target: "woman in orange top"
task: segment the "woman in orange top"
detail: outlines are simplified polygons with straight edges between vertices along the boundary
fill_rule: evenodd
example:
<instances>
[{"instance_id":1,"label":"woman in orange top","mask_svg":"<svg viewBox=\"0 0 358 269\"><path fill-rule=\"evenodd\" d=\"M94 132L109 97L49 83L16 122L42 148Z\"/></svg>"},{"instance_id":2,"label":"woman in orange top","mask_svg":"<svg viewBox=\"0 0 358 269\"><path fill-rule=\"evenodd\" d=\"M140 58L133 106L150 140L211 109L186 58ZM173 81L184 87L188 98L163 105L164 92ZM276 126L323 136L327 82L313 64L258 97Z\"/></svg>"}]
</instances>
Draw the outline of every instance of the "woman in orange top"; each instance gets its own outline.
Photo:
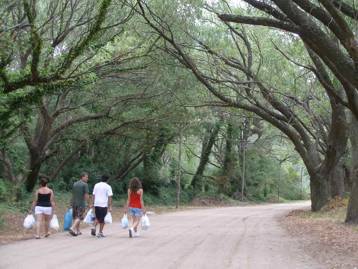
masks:
<instances>
[{"instance_id":1,"label":"woman in orange top","mask_svg":"<svg viewBox=\"0 0 358 269\"><path fill-rule=\"evenodd\" d=\"M135 177L130 180L129 185L128 191L127 208L127 214L129 215L131 224L129 227L129 237L138 236L139 236L138 227L142 216L145 211L143 199L143 190L141 182L138 177Z\"/></svg>"}]
</instances>

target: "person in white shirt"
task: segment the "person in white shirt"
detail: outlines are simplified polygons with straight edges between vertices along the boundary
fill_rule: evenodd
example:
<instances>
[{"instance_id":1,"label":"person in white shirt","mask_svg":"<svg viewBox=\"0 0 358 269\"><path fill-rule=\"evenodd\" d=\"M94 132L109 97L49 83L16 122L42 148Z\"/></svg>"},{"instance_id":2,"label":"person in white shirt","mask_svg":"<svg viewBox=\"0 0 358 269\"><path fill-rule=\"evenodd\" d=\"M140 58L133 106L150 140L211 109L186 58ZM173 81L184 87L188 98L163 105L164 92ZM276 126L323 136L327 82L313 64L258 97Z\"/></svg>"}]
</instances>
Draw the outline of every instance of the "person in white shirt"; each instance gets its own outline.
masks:
<instances>
[{"instance_id":1,"label":"person in white shirt","mask_svg":"<svg viewBox=\"0 0 358 269\"><path fill-rule=\"evenodd\" d=\"M103 229L105 224L104 219L107 213L112 211L112 197L113 195L111 186L107 183L109 177L105 175L104 174L101 178L101 182L95 184L93 191L93 207L94 205L96 219L95 220L94 226L91 230L91 235L96 236L96 228L98 223L99 225L99 232L97 236L99 238L105 237L103 234Z\"/></svg>"}]
</instances>

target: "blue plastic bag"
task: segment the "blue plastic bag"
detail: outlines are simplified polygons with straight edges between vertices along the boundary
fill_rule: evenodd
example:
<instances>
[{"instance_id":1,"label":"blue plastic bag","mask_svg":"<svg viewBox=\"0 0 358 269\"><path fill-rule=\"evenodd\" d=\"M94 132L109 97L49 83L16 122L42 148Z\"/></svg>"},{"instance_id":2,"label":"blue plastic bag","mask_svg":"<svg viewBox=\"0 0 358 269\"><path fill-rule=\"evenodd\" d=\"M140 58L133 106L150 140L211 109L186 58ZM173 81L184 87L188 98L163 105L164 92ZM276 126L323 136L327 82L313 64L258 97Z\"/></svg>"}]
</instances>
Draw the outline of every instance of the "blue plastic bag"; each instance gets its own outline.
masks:
<instances>
[{"instance_id":1,"label":"blue plastic bag","mask_svg":"<svg viewBox=\"0 0 358 269\"><path fill-rule=\"evenodd\" d=\"M69 229L72 225L72 208L69 208L66 212L64 216L64 231L70 230Z\"/></svg>"}]
</instances>

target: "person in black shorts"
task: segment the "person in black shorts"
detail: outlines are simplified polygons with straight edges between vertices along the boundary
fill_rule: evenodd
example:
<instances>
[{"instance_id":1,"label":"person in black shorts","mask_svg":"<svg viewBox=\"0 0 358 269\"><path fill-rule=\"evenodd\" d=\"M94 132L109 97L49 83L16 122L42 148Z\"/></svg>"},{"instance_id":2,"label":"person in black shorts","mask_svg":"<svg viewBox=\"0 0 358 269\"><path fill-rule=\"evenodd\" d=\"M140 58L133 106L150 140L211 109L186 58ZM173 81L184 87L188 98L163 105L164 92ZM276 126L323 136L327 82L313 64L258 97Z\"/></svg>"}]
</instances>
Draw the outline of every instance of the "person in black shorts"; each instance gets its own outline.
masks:
<instances>
[{"instance_id":1,"label":"person in black shorts","mask_svg":"<svg viewBox=\"0 0 358 269\"><path fill-rule=\"evenodd\" d=\"M97 236L98 238L102 238L106 236L103 235L103 229L105 224L104 220L107 213L112 211L112 197L113 195L111 186L107 183L109 177L105 175L104 174L101 178L101 182L95 184L93 191L93 205L95 209L95 214L96 218L94 226L91 230L91 235L95 236L96 234L96 228L98 223L99 225L99 232Z\"/></svg>"}]
</instances>

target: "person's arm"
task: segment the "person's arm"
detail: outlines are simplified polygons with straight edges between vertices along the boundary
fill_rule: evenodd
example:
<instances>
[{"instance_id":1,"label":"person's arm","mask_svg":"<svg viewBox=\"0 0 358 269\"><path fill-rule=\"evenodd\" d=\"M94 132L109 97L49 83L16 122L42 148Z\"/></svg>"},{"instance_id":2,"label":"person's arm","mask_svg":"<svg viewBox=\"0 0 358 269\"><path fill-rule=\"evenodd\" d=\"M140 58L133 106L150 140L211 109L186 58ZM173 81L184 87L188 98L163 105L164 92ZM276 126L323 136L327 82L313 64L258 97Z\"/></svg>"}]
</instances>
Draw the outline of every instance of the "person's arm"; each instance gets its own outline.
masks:
<instances>
[{"instance_id":1,"label":"person's arm","mask_svg":"<svg viewBox=\"0 0 358 269\"><path fill-rule=\"evenodd\" d=\"M87 203L87 206L90 207L91 207L91 202L90 198L88 185L86 183L85 187L85 191L84 198Z\"/></svg>"},{"instance_id":2,"label":"person's arm","mask_svg":"<svg viewBox=\"0 0 358 269\"><path fill-rule=\"evenodd\" d=\"M91 208L92 206L90 196L88 193L85 193L84 198L86 202L88 207Z\"/></svg>"},{"instance_id":3,"label":"person's arm","mask_svg":"<svg viewBox=\"0 0 358 269\"><path fill-rule=\"evenodd\" d=\"M92 193L92 199L91 203L90 208L94 208L95 199L96 195L95 196L96 190L96 186L98 185L95 185Z\"/></svg>"},{"instance_id":4,"label":"person's arm","mask_svg":"<svg viewBox=\"0 0 358 269\"><path fill-rule=\"evenodd\" d=\"M129 204L130 200L130 189L128 189L127 194L128 194L127 198L127 202L125 206L125 212L128 213Z\"/></svg>"},{"instance_id":5,"label":"person's arm","mask_svg":"<svg viewBox=\"0 0 358 269\"><path fill-rule=\"evenodd\" d=\"M110 213L112 210L112 196L109 196L108 199L108 209Z\"/></svg>"},{"instance_id":6,"label":"person's arm","mask_svg":"<svg viewBox=\"0 0 358 269\"><path fill-rule=\"evenodd\" d=\"M111 186L110 187L109 185L107 194L108 196L108 209L110 213L112 210L112 200L113 202L112 198L113 194Z\"/></svg>"},{"instance_id":7,"label":"person's arm","mask_svg":"<svg viewBox=\"0 0 358 269\"><path fill-rule=\"evenodd\" d=\"M56 205L55 202L55 198L53 190L51 190L51 194L50 198L52 209L52 216L54 214Z\"/></svg>"},{"instance_id":8,"label":"person's arm","mask_svg":"<svg viewBox=\"0 0 358 269\"><path fill-rule=\"evenodd\" d=\"M37 203L38 197L38 190L37 190L34 195L34 197L31 208L31 211L34 212L35 207Z\"/></svg>"},{"instance_id":9,"label":"person's arm","mask_svg":"<svg viewBox=\"0 0 358 269\"><path fill-rule=\"evenodd\" d=\"M141 203L141 206L144 213L146 213L146 210L144 206L143 195L143 189L139 190L141 191L140 199Z\"/></svg>"}]
</instances>

